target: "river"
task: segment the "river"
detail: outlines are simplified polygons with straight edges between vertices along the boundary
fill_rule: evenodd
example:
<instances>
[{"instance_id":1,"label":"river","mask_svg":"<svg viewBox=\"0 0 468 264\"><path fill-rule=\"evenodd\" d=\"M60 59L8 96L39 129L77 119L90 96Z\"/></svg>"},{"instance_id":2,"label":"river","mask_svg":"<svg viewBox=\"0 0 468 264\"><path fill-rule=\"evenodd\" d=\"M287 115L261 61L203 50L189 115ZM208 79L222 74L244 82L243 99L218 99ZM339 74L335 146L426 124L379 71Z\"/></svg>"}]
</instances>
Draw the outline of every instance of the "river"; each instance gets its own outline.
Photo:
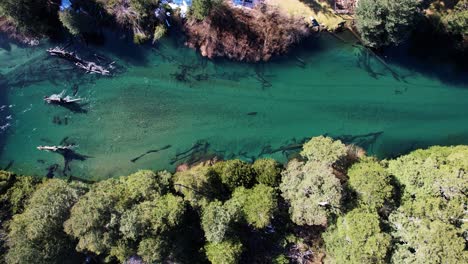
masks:
<instances>
[{"instance_id":1,"label":"river","mask_svg":"<svg viewBox=\"0 0 468 264\"><path fill-rule=\"evenodd\" d=\"M84 73L68 62L49 57L44 50L52 45L46 41L37 47L21 48L2 39L0 50L0 124L0 166L22 174L57 177L72 176L94 180L129 174L139 169L173 169L183 161L195 162L206 156L236 157L249 161L262 157L272 157L284 161L294 156L298 146L309 137L323 134L362 146L371 154L381 158L392 157L420 148L435 145L468 144L468 87L467 74L455 71L451 65L428 65L409 59L386 58L390 69L358 45L343 42L327 34L312 38L287 57L279 58L267 63L251 64L201 58L195 51L184 47L182 41L174 38L164 40L156 47L137 47L117 38L99 47L68 47L84 57L98 59L94 54L116 61L117 67L112 77L101 77ZM69 94L76 94L85 99L80 108L71 109L45 104L42 97L64 90ZM76 144L75 152L65 160L61 155L37 150L38 145Z\"/></svg>"}]
</instances>

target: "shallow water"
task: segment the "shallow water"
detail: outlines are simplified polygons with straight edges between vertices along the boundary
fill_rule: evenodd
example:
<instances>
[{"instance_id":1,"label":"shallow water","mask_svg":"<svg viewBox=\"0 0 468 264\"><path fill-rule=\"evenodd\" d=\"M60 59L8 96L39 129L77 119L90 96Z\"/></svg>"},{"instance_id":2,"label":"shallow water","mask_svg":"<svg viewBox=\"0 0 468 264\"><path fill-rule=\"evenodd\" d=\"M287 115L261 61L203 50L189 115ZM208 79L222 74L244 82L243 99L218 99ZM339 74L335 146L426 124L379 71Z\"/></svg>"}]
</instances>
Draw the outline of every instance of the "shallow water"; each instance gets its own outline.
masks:
<instances>
[{"instance_id":1,"label":"shallow water","mask_svg":"<svg viewBox=\"0 0 468 264\"><path fill-rule=\"evenodd\" d=\"M453 72L449 65L433 67L423 73L417 71L415 65L390 65L393 75L385 66L359 47L342 42L328 35L310 39L305 46L288 57L263 64L234 63L222 60L212 61L200 58L195 52L170 39L164 40L158 48L136 47L117 40L108 42L103 48L77 49L84 56L97 52L117 62L118 70L112 78L86 75L67 62L48 57L44 50L51 45L46 43L36 48L19 48L12 44L0 47L0 105L5 105L0 112L0 126L11 125L0 131L0 166L20 173L44 176L49 172L55 176L71 175L92 180L128 174L138 169L174 169L176 165L187 160L193 162L207 155L216 155L228 158L239 157L246 160L270 156L284 161L297 151L297 146L309 137L324 134L363 146L370 153L383 158L398 155L419 147L468 143L468 88L465 75ZM43 96L63 91L86 98L81 112L44 104ZM61 155L35 150L37 145L55 145L77 143L76 154L69 163L69 170L64 170L64 159Z\"/></svg>"}]
</instances>

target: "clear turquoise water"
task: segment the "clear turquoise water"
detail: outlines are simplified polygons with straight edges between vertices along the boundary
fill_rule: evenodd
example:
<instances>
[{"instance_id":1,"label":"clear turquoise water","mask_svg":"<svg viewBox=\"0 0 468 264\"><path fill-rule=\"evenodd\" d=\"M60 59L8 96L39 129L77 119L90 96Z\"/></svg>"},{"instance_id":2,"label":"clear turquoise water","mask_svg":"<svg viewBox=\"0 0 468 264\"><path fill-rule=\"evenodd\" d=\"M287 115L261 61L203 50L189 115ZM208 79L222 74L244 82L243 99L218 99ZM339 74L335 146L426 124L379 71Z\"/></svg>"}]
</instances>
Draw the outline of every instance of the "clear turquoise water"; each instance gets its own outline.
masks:
<instances>
[{"instance_id":1,"label":"clear turquoise water","mask_svg":"<svg viewBox=\"0 0 468 264\"><path fill-rule=\"evenodd\" d=\"M172 40L164 40L157 49L130 46L118 40L109 42L103 47L77 50L82 54L97 52L115 60L119 66L118 73L110 78L85 75L67 62L48 57L44 50L50 45L46 43L36 48L21 48L3 41L0 51L0 105L6 105L0 113L0 126L10 122L11 126L0 133L0 168L7 167L14 172L44 176L53 164L59 165L54 176L63 176L64 159L60 155L36 150L37 145L56 145L63 141L77 144L76 152L87 157L82 160L73 160L65 174L90 179L99 179L127 174L139 169L174 169L176 165L190 158L194 160L207 155L222 155L227 158L238 157L249 160L263 156L271 156L284 161L294 153L294 147L308 137L325 134L364 146L371 154L381 157L390 157L421 147L438 144L445 145L468 143L468 87L464 73L454 73L449 66L421 65L426 70L422 73L410 64L390 64L398 78L379 62L360 48L337 40L328 35L310 40L306 46L288 57L263 64L234 63L222 60L212 61L200 58L195 52ZM78 88L78 95L85 98L84 113L76 113L64 108L43 104L43 96L66 90L70 94ZM158 150L135 161L130 161L150 150Z\"/></svg>"}]
</instances>

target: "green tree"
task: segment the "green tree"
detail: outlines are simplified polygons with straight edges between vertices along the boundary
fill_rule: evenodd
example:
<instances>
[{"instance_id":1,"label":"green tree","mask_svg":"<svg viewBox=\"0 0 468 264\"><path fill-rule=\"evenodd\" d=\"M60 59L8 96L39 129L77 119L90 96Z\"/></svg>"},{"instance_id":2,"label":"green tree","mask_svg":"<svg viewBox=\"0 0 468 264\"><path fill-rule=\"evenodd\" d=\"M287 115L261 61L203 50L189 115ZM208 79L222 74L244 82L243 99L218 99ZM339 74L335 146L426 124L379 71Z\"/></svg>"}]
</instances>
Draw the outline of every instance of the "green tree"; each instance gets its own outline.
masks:
<instances>
[{"instance_id":1,"label":"green tree","mask_svg":"<svg viewBox=\"0 0 468 264\"><path fill-rule=\"evenodd\" d=\"M278 162L273 159L266 158L264 159L259 159L254 162L252 166L253 170L255 171L256 177L257 182L263 184L274 187L278 186L281 176L281 166Z\"/></svg>"},{"instance_id":2,"label":"green tree","mask_svg":"<svg viewBox=\"0 0 468 264\"><path fill-rule=\"evenodd\" d=\"M347 154L347 149L345 145L339 140L334 141L331 137L318 136L320 137L315 137L310 140L303 145L303 149L300 154L304 157L311 161L320 162L330 165L336 162Z\"/></svg>"},{"instance_id":3,"label":"green tree","mask_svg":"<svg viewBox=\"0 0 468 264\"><path fill-rule=\"evenodd\" d=\"M415 19L418 9L419 1L411 0L359 0L355 15L356 19L356 26L361 35L365 45L376 48L389 45L399 44L408 34L414 25Z\"/></svg>"},{"instance_id":4,"label":"green tree","mask_svg":"<svg viewBox=\"0 0 468 264\"><path fill-rule=\"evenodd\" d=\"M372 158L363 158L360 162L353 165L348 171L349 180L348 184L358 195L358 201L360 206L364 206L374 208L378 210L382 208L386 204L390 204L393 194L393 187L391 184L390 174L386 170L378 161Z\"/></svg>"},{"instance_id":5,"label":"green tree","mask_svg":"<svg viewBox=\"0 0 468 264\"><path fill-rule=\"evenodd\" d=\"M282 173L282 181L280 185L281 194L285 200L289 202L290 206L289 210L292 221L299 225L321 225L326 226L329 218L334 214L339 213L341 209L342 187L340 182L332 172L331 168L323 163L312 161L306 163L293 160L288 163L286 170Z\"/></svg>"},{"instance_id":6,"label":"green tree","mask_svg":"<svg viewBox=\"0 0 468 264\"><path fill-rule=\"evenodd\" d=\"M459 34L464 36L468 36L468 0L460 0L452 11L442 17L443 22L447 25L448 31L454 34Z\"/></svg>"},{"instance_id":7,"label":"green tree","mask_svg":"<svg viewBox=\"0 0 468 264\"><path fill-rule=\"evenodd\" d=\"M413 263L417 264L430 263L466 263L468 260L468 253L465 249L465 241L460 230L451 225L438 220L432 221L410 217L399 211L390 216L390 220L394 227L395 231L393 235L397 241L395 251L392 256L392 263Z\"/></svg>"},{"instance_id":8,"label":"green tree","mask_svg":"<svg viewBox=\"0 0 468 264\"><path fill-rule=\"evenodd\" d=\"M391 246L391 239L390 235L383 233L380 227L380 220L379 215L375 212L371 212L358 208L350 212L344 216L338 218L336 225L329 228L323 236L325 241L327 252L329 252L334 259L336 263L386 263L386 258Z\"/></svg>"},{"instance_id":9,"label":"green tree","mask_svg":"<svg viewBox=\"0 0 468 264\"><path fill-rule=\"evenodd\" d=\"M60 0L2 0L0 3L0 10L11 20L15 23L20 31L24 33L32 33L38 35L47 34L57 29L56 28L60 24L57 13L60 5Z\"/></svg>"},{"instance_id":10,"label":"green tree","mask_svg":"<svg viewBox=\"0 0 468 264\"><path fill-rule=\"evenodd\" d=\"M32 194L35 190L36 186L40 181L35 178L27 176L22 176L16 175L10 172L0 171L0 202L4 208L9 209L4 211L4 213L12 214L16 214L21 213L27 200Z\"/></svg>"},{"instance_id":11,"label":"green tree","mask_svg":"<svg viewBox=\"0 0 468 264\"><path fill-rule=\"evenodd\" d=\"M222 183L226 185L231 191L238 187L242 186L247 188L251 186L254 181L254 177L255 173L251 165L238 159L233 159L235 160L231 160L219 162L214 165L215 170L217 171L221 179Z\"/></svg>"},{"instance_id":12,"label":"green tree","mask_svg":"<svg viewBox=\"0 0 468 264\"><path fill-rule=\"evenodd\" d=\"M96 30L95 23L93 19L83 12L79 12L72 10L68 9L59 12L59 19L63 26L73 35L78 35L82 33L87 33L92 32Z\"/></svg>"},{"instance_id":13,"label":"green tree","mask_svg":"<svg viewBox=\"0 0 468 264\"><path fill-rule=\"evenodd\" d=\"M259 229L267 227L270 223L277 209L276 191L271 187L261 184L257 184L253 189L246 189L243 187L238 187L234 192L231 199L226 202L226 206L231 213L234 216L240 213L239 217L245 220L249 225Z\"/></svg>"},{"instance_id":14,"label":"green tree","mask_svg":"<svg viewBox=\"0 0 468 264\"><path fill-rule=\"evenodd\" d=\"M31 196L23 213L14 216L9 226L8 243L9 250L6 256L7 263L60 263L72 254L73 242L63 231L63 224L68 217L70 209L78 199L85 191L84 186L76 183L68 184L62 180L55 179L48 180L38 186L36 191Z\"/></svg>"},{"instance_id":15,"label":"green tree","mask_svg":"<svg viewBox=\"0 0 468 264\"><path fill-rule=\"evenodd\" d=\"M215 2L215 0L193 0L191 8L191 16L198 20L203 20L210 12L213 6L213 2Z\"/></svg>"},{"instance_id":16,"label":"green tree","mask_svg":"<svg viewBox=\"0 0 468 264\"><path fill-rule=\"evenodd\" d=\"M468 171L468 146L460 146L456 147L435 147L425 150L418 150L394 160L390 161L388 169L391 174L393 174L403 187L404 193L402 193L402 207L406 208L407 212L413 216L422 217L434 220L438 219L447 223L456 222L463 218L465 213L464 207L468 202L468 198L466 195L468 188L468 176L465 171Z\"/></svg>"},{"instance_id":17,"label":"green tree","mask_svg":"<svg viewBox=\"0 0 468 264\"><path fill-rule=\"evenodd\" d=\"M0 170L0 195L2 195L7 192L7 191L14 183L16 178L14 174L10 172Z\"/></svg>"},{"instance_id":18,"label":"green tree","mask_svg":"<svg viewBox=\"0 0 468 264\"><path fill-rule=\"evenodd\" d=\"M206 254L209 261L214 264L235 264L239 262L242 251L242 245L239 241L228 240L220 243L208 243L205 247Z\"/></svg>"},{"instance_id":19,"label":"green tree","mask_svg":"<svg viewBox=\"0 0 468 264\"><path fill-rule=\"evenodd\" d=\"M77 250L92 252L103 257L108 261L115 259L122 262L139 251L143 259L154 261L160 261L169 249L161 246L169 244L166 241L175 227L179 225L183 218L185 207L182 199L169 193L171 175L165 172L140 171L127 177L106 180L95 184L90 192L80 198L72 209L70 218L66 221L64 226L67 233L78 239ZM154 252L148 252L148 246L156 244L161 247L154 247Z\"/></svg>"},{"instance_id":20,"label":"green tree","mask_svg":"<svg viewBox=\"0 0 468 264\"><path fill-rule=\"evenodd\" d=\"M393 236L396 241L396 250L392 257L393 263L462 263L467 262L468 256L465 250L465 241L462 234L466 231L463 219L466 219L466 205L468 201L466 194L468 187L468 176L466 172L468 168L468 146L442 147L437 146L426 150L418 150L394 160L390 160L388 169L400 183L403 191L400 208L389 216L389 221L394 228Z\"/></svg>"},{"instance_id":21,"label":"green tree","mask_svg":"<svg viewBox=\"0 0 468 264\"><path fill-rule=\"evenodd\" d=\"M233 219L233 215L225 208L221 202L217 201L208 204L203 210L201 218L201 224L204 231L207 242L219 243L223 241L226 235L229 230L230 225Z\"/></svg>"},{"instance_id":22,"label":"green tree","mask_svg":"<svg viewBox=\"0 0 468 264\"><path fill-rule=\"evenodd\" d=\"M223 190L219 176L214 169L210 166L198 165L187 170L176 173L173 178L175 190L183 195L185 200L189 202L193 207L198 208L217 198L221 197Z\"/></svg>"}]
</instances>

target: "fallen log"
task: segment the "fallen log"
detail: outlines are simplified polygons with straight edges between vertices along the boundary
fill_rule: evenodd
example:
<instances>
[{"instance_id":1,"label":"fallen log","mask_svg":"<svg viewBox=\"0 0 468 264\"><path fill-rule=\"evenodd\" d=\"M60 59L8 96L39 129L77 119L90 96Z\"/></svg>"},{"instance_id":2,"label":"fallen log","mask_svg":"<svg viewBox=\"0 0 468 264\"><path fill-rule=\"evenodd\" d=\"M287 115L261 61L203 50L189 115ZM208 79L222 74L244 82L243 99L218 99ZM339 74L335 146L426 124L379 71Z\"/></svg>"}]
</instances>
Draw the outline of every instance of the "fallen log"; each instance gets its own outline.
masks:
<instances>
[{"instance_id":1,"label":"fallen log","mask_svg":"<svg viewBox=\"0 0 468 264\"><path fill-rule=\"evenodd\" d=\"M114 69L113 64L116 62L111 62L108 66L109 68L96 64L95 62L89 61L82 59L77 55L73 52L66 51L65 49L58 47L53 48L47 49L47 52L52 56L56 56L74 63L78 68L84 69L87 73L105 75L110 75L110 69Z\"/></svg>"},{"instance_id":2,"label":"fallen log","mask_svg":"<svg viewBox=\"0 0 468 264\"><path fill-rule=\"evenodd\" d=\"M37 149L40 150L46 151L53 152L65 151L73 149L76 146L72 145L67 145L69 146L38 146Z\"/></svg>"},{"instance_id":3,"label":"fallen log","mask_svg":"<svg viewBox=\"0 0 468 264\"><path fill-rule=\"evenodd\" d=\"M49 96L45 96L43 100L50 104L54 103L59 104L70 104L78 102L82 100L82 98L74 98L71 96L65 96L64 98L65 92L66 91L62 91L60 94L53 94Z\"/></svg>"}]
</instances>

